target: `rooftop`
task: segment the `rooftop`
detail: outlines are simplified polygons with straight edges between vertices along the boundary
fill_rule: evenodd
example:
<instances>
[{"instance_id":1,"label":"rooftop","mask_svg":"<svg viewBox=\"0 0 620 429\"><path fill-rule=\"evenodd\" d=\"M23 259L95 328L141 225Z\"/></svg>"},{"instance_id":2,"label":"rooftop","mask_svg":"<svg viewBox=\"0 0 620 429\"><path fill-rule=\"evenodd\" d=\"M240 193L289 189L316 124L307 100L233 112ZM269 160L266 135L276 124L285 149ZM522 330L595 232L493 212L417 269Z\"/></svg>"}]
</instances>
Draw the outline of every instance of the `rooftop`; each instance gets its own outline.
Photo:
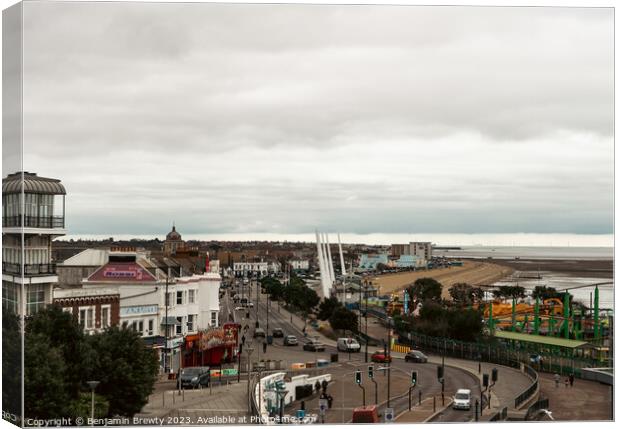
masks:
<instances>
[{"instance_id":1,"label":"rooftop","mask_svg":"<svg viewBox=\"0 0 620 429\"><path fill-rule=\"evenodd\" d=\"M66 195L66 191L59 179L48 178L39 176L35 173L23 172L23 189L24 193L44 194L55 195ZM17 172L4 177L2 183L2 194L16 194L21 193L22 189L21 185L22 181L22 172Z\"/></svg>"}]
</instances>

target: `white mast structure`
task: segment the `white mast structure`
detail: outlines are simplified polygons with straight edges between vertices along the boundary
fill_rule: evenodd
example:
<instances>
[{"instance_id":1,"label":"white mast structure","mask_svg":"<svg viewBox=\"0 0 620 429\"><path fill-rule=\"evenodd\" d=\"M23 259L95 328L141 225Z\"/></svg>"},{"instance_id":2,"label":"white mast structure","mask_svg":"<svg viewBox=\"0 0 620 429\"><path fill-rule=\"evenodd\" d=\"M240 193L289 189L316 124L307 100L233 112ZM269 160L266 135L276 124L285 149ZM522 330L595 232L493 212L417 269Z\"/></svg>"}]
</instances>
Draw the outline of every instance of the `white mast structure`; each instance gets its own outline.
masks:
<instances>
[{"instance_id":1,"label":"white mast structure","mask_svg":"<svg viewBox=\"0 0 620 429\"><path fill-rule=\"evenodd\" d=\"M317 257L319 265L321 282L323 297L329 297L329 282L327 276L327 271L325 265L325 259L323 249L323 245L321 240L321 236L319 235L318 231L315 231L316 236L317 248Z\"/></svg>"},{"instance_id":2,"label":"white mast structure","mask_svg":"<svg viewBox=\"0 0 620 429\"><path fill-rule=\"evenodd\" d=\"M328 288L331 287L331 277L329 267L329 263L327 253L326 238L324 233L321 233L322 248L323 260L323 264L325 271L326 279L328 286Z\"/></svg>"},{"instance_id":3,"label":"white mast structure","mask_svg":"<svg viewBox=\"0 0 620 429\"><path fill-rule=\"evenodd\" d=\"M343 279L346 277L346 269L344 261L343 253L342 248L340 236L340 233L338 233L338 242L339 252L340 256L341 268Z\"/></svg>"},{"instance_id":4,"label":"white mast structure","mask_svg":"<svg viewBox=\"0 0 620 429\"><path fill-rule=\"evenodd\" d=\"M327 250L328 262L328 266L330 277L330 287L331 285L332 287L335 282L335 275L333 266L333 262L332 258L331 251L328 234L326 232L326 242Z\"/></svg>"}]
</instances>

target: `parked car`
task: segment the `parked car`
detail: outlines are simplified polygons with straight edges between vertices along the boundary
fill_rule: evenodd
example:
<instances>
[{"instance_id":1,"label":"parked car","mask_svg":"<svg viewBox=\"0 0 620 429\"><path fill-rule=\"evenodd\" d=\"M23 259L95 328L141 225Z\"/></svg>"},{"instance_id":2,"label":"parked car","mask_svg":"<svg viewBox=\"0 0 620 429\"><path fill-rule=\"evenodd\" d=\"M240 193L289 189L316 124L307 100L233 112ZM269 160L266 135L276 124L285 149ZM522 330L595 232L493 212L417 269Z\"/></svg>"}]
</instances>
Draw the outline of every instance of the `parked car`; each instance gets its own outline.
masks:
<instances>
[{"instance_id":1,"label":"parked car","mask_svg":"<svg viewBox=\"0 0 620 429\"><path fill-rule=\"evenodd\" d=\"M375 423L379 423L379 419L376 405L372 405L370 406L360 407L353 409L352 419L352 423L368 423L366 424Z\"/></svg>"},{"instance_id":2,"label":"parked car","mask_svg":"<svg viewBox=\"0 0 620 429\"><path fill-rule=\"evenodd\" d=\"M454 397L454 400L452 406L453 409L459 409L470 410L471 406L471 390L467 389L458 389Z\"/></svg>"},{"instance_id":3,"label":"parked car","mask_svg":"<svg viewBox=\"0 0 620 429\"><path fill-rule=\"evenodd\" d=\"M264 330L265 329L260 328L256 328L253 335L254 338L260 338L258 337L266 338L266 334Z\"/></svg>"},{"instance_id":4,"label":"parked car","mask_svg":"<svg viewBox=\"0 0 620 429\"><path fill-rule=\"evenodd\" d=\"M422 353L422 352L414 350L410 350L405 356L405 362L425 363L429 362L427 356Z\"/></svg>"},{"instance_id":5,"label":"parked car","mask_svg":"<svg viewBox=\"0 0 620 429\"><path fill-rule=\"evenodd\" d=\"M272 336L275 338L280 338L284 337L284 333L282 329L280 328L274 328L272 331Z\"/></svg>"},{"instance_id":6,"label":"parked car","mask_svg":"<svg viewBox=\"0 0 620 429\"><path fill-rule=\"evenodd\" d=\"M303 345L303 350L316 352L317 351L325 351L325 347L320 341L316 340L310 340Z\"/></svg>"},{"instance_id":7,"label":"parked car","mask_svg":"<svg viewBox=\"0 0 620 429\"><path fill-rule=\"evenodd\" d=\"M210 367L188 367L182 369L179 377L177 381L177 388L179 388L179 383L181 388L190 388L194 389L200 387L208 387L210 380Z\"/></svg>"},{"instance_id":8,"label":"parked car","mask_svg":"<svg viewBox=\"0 0 620 429\"><path fill-rule=\"evenodd\" d=\"M241 306L237 306L236 308L235 306L235 311L240 311L245 309L245 307Z\"/></svg>"},{"instance_id":9,"label":"parked car","mask_svg":"<svg viewBox=\"0 0 620 429\"><path fill-rule=\"evenodd\" d=\"M359 352L361 348L360 344L354 339L352 338L339 338L337 341L337 348L339 351L348 352Z\"/></svg>"},{"instance_id":10,"label":"parked car","mask_svg":"<svg viewBox=\"0 0 620 429\"><path fill-rule=\"evenodd\" d=\"M288 335L284 338L283 343L283 345L288 346L296 346L298 345L298 341L296 337L293 335Z\"/></svg>"},{"instance_id":11,"label":"parked car","mask_svg":"<svg viewBox=\"0 0 620 429\"><path fill-rule=\"evenodd\" d=\"M382 351L375 351L371 356L371 361L377 363L389 363L393 360L392 359L390 355L385 353Z\"/></svg>"}]
</instances>

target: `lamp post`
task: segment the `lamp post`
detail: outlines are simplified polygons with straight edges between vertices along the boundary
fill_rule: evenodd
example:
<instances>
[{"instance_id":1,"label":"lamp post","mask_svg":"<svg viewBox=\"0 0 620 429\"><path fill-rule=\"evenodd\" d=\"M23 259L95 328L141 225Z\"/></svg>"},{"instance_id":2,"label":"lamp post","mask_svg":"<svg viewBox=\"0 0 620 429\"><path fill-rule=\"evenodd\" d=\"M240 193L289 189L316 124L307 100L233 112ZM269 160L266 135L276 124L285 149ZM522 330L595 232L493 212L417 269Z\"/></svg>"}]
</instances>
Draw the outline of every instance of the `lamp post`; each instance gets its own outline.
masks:
<instances>
[{"instance_id":1,"label":"lamp post","mask_svg":"<svg viewBox=\"0 0 620 429\"><path fill-rule=\"evenodd\" d=\"M99 383L101 382L97 381L87 381L87 385L90 387L91 391L91 426L94 426L94 392Z\"/></svg>"},{"instance_id":2,"label":"lamp post","mask_svg":"<svg viewBox=\"0 0 620 429\"><path fill-rule=\"evenodd\" d=\"M367 290L368 286L366 280L365 283L365 314L365 361L367 364L368 360L368 297Z\"/></svg>"},{"instance_id":3,"label":"lamp post","mask_svg":"<svg viewBox=\"0 0 620 429\"><path fill-rule=\"evenodd\" d=\"M248 410L251 414L250 390L251 378L251 374L250 370L251 368L250 363L251 355L254 350L254 348L249 345L246 350L247 352L247 386L248 406Z\"/></svg>"}]
</instances>

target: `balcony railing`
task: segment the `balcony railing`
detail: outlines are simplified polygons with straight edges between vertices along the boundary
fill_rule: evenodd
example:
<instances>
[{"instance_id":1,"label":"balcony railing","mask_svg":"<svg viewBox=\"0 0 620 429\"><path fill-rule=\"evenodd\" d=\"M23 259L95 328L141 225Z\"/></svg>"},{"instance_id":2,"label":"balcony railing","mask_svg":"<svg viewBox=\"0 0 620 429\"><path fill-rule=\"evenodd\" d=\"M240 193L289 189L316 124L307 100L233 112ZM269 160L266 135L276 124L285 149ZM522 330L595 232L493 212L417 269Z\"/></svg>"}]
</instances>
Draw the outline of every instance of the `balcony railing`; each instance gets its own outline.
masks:
<instances>
[{"instance_id":1,"label":"balcony railing","mask_svg":"<svg viewBox=\"0 0 620 429\"><path fill-rule=\"evenodd\" d=\"M23 216L23 226L22 223L22 216L8 216L3 218L3 227L15 227L36 228L65 228L65 221L64 216Z\"/></svg>"},{"instance_id":2,"label":"balcony railing","mask_svg":"<svg viewBox=\"0 0 620 429\"><path fill-rule=\"evenodd\" d=\"M56 264L25 264L24 267L24 275L56 275ZM2 268L3 273L8 274L12 274L21 275L21 264L8 263L4 262L3 261Z\"/></svg>"}]
</instances>

